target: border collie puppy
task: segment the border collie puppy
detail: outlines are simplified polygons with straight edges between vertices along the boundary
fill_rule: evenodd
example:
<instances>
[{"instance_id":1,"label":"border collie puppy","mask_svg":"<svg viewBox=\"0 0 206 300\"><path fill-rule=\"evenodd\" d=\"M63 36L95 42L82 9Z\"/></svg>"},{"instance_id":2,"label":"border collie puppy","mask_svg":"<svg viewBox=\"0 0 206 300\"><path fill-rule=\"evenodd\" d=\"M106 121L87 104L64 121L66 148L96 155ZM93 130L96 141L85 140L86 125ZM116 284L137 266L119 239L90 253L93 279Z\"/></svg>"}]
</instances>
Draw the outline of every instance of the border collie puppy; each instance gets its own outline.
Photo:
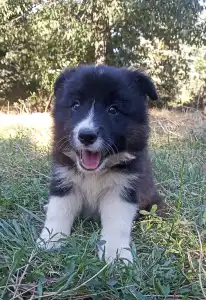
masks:
<instances>
[{"instance_id":1,"label":"border collie puppy","mask_svg":"<svg viewBox=\"0 0 206 300\"><path fill-rule=\"evenodd\" d=\"M116 256L131 262L133 258L129 248L132 223L139 209L150 209L153 204L161 204L161 200L154 183L151 165L147 150L147 145L149 132L147 95L153 100L157 100L157 93L154 85L150 78L138 70L134 71L123 68L117 68L104 65L100 66L82 66L72 69L66 69L57 79L54 87L55 99L53 114L54 128L52 175L46 221L38 242L42 246L48 249L61 246L60 238L65 235L70 235L73 222L77 216L92 217L99 216L102 224L101 239L105 241L104 249L99 250L99 258L103 256L107 262L116 258Z\"/></svg>"}]
</instances>

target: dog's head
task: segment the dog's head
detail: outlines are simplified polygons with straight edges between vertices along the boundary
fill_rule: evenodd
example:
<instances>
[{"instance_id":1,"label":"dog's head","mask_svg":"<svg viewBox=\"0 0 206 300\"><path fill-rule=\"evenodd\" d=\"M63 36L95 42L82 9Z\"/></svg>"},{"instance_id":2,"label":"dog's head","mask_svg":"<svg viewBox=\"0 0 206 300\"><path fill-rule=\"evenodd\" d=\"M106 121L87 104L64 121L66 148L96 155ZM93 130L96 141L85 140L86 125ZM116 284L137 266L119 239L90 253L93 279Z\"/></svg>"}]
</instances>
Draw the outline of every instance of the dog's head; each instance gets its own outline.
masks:
<instances>
[{"instance_id":1,"label":"dog's head","mask_svg":"<svg viewBox=\"0 0 206 300\"><path fill-rule=\"evenodd\" d=\"M138 152L144 149L147 143L148 136L147 95L153 100L157 100L157 95L155 87L150 78L140 71L132 71L127 69L104 66L81 66L74 69L67 69L60 75L56 81L54 89L55 97L55 102L53 114L55 125L55 146L59 151L64 153L74 160L81 171L95 172L110 167L123 161L134 159Z\"/></svg>"}]
</instances>

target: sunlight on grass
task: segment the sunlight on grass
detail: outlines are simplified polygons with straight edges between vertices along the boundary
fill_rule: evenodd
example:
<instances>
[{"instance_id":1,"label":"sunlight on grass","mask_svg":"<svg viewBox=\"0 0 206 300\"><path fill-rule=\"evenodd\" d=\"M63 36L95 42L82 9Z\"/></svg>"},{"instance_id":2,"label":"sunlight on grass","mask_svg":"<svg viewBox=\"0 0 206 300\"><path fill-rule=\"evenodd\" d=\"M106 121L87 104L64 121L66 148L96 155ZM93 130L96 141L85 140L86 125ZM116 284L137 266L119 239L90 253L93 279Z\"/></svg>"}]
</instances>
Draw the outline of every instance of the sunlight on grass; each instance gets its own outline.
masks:
<instances>
[{"instance_id":1,"label":"sunlight on grass","mask_svg":"<svg viewBox=\"0 0 206 300\"><path fill-rule=\"evenodd\" d=\"M42 149L50 146L52 133L51 134L52 120L50 115L46 113L45 114L35 113L30 115L28 114L16 115L12 115L0 114L0 134L2 138L7 139L13 139L22 134L30 136L31 141L34 143L37 148Z\"/></svg>"},{"instance_id":2,"label":"sunlight on grass","mask_svg":"<svg viewBox=\"0 0 206 300\"><path fill-rule=\"evenodd\" d=\"M199 113L193 114L176 114L165 111L153 111L151 118L151 141L150 146L155 174L160 192L164 195L170 210L170 216L166 219L157 218L154 213L138 222L134 223L132 251L134 255L134 266L127 267L120 263L106 266L97 259L96 250L99 233L99 225L94 222L88 222L77 220L74 231L71 237L65 239L65 246L62 250L47 252L41 251L34 245L44 218L44 206L47 201L50 170L51 118L46 114L40 114L12 116L5 116L0 119L0 186L1 190L0 199L0 299L82 299L109 299L113 300L122 299L128 300L133 299L178 299L187 300L204 299L206 292L206 176L205 168L206 159L206 146L205 121Z\"/></svg>"}]
</instances>

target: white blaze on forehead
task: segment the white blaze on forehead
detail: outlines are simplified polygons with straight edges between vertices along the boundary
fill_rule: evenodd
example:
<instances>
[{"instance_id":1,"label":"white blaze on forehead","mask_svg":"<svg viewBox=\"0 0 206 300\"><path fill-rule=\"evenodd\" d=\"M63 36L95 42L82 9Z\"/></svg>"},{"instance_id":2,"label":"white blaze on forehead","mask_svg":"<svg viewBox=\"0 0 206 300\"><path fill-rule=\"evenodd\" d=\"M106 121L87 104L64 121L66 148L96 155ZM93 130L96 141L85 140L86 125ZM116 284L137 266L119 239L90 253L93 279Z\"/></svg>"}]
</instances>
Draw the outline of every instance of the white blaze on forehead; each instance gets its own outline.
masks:
<instances>
[{"instance_id":1,"label":"white blaze on forehead","mask_svg":"<svg viewBox=\"0 0 206 300\"><path fill-rule=\"evenodd\" d=\"M78 137L79 137L79 132L82 130L88 130L95 131L99 128L96 128L94 120L94 110L95 100L94 100L90 109L88 113L85 118L80 121L75 127L73 130L73 143L75 147L79 150L85 149L85 147L80 141ZM87 150L96 152L101 151L98 149L101 149L103 142L101 138L102 137L98 137L96 141L93 144L86 147ZM77 160L77 164L80 169L81 169L78 161Z\"/></svg>"},{"instance_id":2,"label":"white blaze on forehead","mask_svg":"<svg viewBox=\"0 0 206 300\"><path fill-rule=\"evenodd\" d=\"M84 119L78 123L76 127L74 129L74 133L76 136L77 137L80 130L83 129L93 129L95 128L94 121L94 103L93 101L92 106L88 114L85 119Z\"/></svg>"}]
</instances>

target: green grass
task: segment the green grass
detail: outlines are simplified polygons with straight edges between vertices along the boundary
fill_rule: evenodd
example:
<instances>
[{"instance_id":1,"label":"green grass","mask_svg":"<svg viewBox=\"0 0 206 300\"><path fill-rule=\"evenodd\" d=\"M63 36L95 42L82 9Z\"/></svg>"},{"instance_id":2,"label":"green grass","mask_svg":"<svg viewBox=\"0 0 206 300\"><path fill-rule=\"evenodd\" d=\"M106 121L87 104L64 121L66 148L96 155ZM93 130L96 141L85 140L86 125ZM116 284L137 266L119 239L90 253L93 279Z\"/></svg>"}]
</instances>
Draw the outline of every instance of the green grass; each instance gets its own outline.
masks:
<instances>
[{"instance_id":1,"label":"green grass","mask_svg":"<svg viewBox=\"0 0 206 300\"><path fill-rule=\"evenodd\" d=\"M133 267L127 267L120 262L110 265L99 262L96 253L98 238L100 229L98 224L79 220L75 224L75 229L71 237L67 238L65 247L57 251L44 252L36 248L35 243L44 219L44 211L43 207L47 200L47 192L49 180L49 144L45 143L45 137L41 138L41 130L37 131L33 128L17 127L13 125L0 127L0 278L0 299L128 299L205 299L206 293L206 150L206 136L204 130L190 130L196 121L189 125L184 122L170 121L170 117L166 120L162 117L156 117L152 125L151 153L153 159L155 174L159 188L170 208L170 216L165 220L152 215L134 224L132 249L135 259Z\"/></svg>"}]
</instances>

